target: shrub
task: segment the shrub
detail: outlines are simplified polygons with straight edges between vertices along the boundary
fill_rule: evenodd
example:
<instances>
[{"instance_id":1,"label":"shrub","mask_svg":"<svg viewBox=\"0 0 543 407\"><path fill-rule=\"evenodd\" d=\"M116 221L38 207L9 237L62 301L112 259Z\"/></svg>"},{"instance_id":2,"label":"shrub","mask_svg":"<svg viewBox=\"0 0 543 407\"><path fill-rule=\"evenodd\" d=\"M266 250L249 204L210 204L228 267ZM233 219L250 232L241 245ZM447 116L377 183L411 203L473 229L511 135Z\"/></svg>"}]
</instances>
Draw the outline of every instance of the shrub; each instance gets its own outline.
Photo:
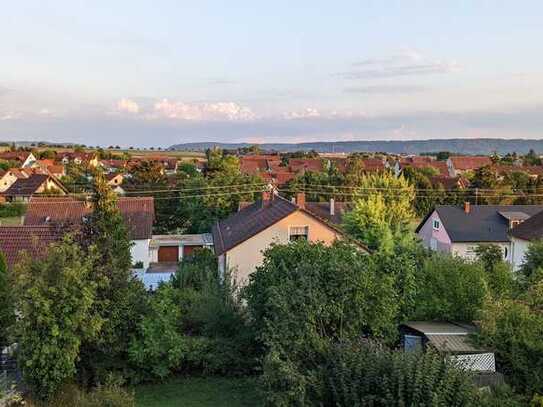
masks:
<instances>
[{"instance_id":1,"label":"shrub","mask_svg":"<svg viewBox=\"0 0 543 407\"><path fill-rule=\"evenodd\" d=\"M382 406L474 406L475 389L469 374L446 361L443 356L433 352L426 353L393 351L371 342L357 341L353 343L344 343L335 345L328 354L325 366L320 370L319 381L314 392L314 399L322 405L349 406L360 406L369 405L377 407Z\"/></svg>"},{"instance_id":2,"label":"shrub","mask_svg":"<svg viewBox=\"0 0 543 407\"><path fill-rule=\"evenodd\" d=\"M530 305L532 299L528 297L527 301L505 299L494 301L488 301L485 305L482 315L479 339L483 345L495 349L496 361L499 369L507 376L510 383L518 390L530 395L541 390L543 386L543 316L539 307Z\"/></svg>"},{"instance_id":3,"label":"shrub","mask_svg":"<svg viewBox=\"0 0 543 407\"><path fill-rule=\"evenodd\" d=\"M481 263L473 262L457 257L436 253L425 261L417 276L418 289L416 293L414 319L434 319L464 321L470 322L477 318L488 292L485 271Z\"/></svg>"},{"instance_id":4,"label":"shrub","mask_svg":"<svg viewBox=\"0 0 543 407\"><path fill-rule=\"evenodd\" d=\"M336 242L332 247L300 241L289 245L275 245L266 251L263 264L250 277L250 281L244 292L254 332L263 350L263 378L270 402L280 405L294 404L307 398L307 383L314 379L315 370L323 361L323 357L330 345L339 340L355 338L362 334L393 340L396 335L396 319L398 311L393 277L383 275L377 275L370 266L368 257L349 244Z\"/></svg>"},{"instance_id":5,"label":"shrub","mask_svg":"<svg viewBox=\"0 0 543 407\"><path fill-rule=\"evenodd\" d=\"M113 385L99 386L92 390L87 392L73 384L69 384L62 387L60 391L49 401L28 401L21 405L29 407L123 407L135 407L135 400L133 392L128 391L117 385Z\"/></svg>"},{"instance_id":6,"label":"shrub","mask_svg":"<svg viewBox=\"0 0 543 407\"><path fill-rule=\"evenodd\" d=\"M7 217L15 217L24 215L26 211L26 205L21 203L6 203L4 204L0 204L0 218Z\"/></svg>"}]
</instances>

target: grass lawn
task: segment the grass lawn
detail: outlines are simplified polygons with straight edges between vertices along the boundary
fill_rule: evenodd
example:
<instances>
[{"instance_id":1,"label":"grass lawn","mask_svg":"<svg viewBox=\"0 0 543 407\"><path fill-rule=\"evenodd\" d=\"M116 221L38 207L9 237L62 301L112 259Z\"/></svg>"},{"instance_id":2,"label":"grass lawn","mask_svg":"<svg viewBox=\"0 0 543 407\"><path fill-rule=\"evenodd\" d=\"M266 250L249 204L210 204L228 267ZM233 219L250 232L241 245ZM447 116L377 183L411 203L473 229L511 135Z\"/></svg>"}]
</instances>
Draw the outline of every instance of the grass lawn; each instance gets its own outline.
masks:
<instances>
[{"instance_id":1,"label":"grass lawn","mask_svg":"<svg viewBox=\"0 0 543 407\"><path fill-rule=\"evenodd\" d=\"M192 377L178 377L159 384L142 385L136 388L136 407L175 407L179 406L190 407L257 407L262 405L257 389L255 378Z\"/></svg>"},{"instance_id":2,"label":"grass lawn","mask_svg":"<svg viewBox=\"0 0 543 407\"><path fill-rule=\"evenodd\" d=\"M17 226L22 224L22 219L20 216L16 216L14 217L0 217L0 226Z\"/></svg>"}]
</instances>

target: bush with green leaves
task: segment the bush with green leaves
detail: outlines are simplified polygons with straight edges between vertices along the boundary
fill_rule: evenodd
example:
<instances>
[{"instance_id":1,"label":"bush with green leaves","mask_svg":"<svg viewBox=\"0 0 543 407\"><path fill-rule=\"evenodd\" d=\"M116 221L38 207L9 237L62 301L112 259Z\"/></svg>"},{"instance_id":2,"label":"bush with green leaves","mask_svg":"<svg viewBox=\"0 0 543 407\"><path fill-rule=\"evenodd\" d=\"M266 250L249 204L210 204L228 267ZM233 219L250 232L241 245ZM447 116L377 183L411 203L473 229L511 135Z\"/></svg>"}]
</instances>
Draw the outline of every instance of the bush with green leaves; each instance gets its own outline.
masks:
<instances>
[{"instance_id":1,"label":"bush with green leaves","mask_svg":"<svg viewBox=\"0 0 543 407\"><path fill-rule=\"evenodd\" d=\"M256 363L253 336L249 331L243 308L228 277L221 281L217 272L217 263L211 251L203 249L195 251L191 256L184 259L176 276L172 281L161 285L150 297L148 311L138 326L137 332L130 345L130 359L136 368L135 381L164 377L178 372L212 374L224 374L233 375L253 372Z\"/></svg>"},{"instance_id":2,"label":"bush with green leaves","mask_svg":"<svg viewBox=\"0 0 543 407\"><path fill-rule=\"evenodd\" d=\"M479 262L470 261L456 256L452 256L440 253L435 253L425 260L417 275L417 290L414 303L415 307L412 319L431 320L446 320L470 322L477 319L486 297L489 293L485 271L483 265Z\"/></svg>"},{"instance_id":3,"label":"bush with green leaves","mask_svg":"<svg viewBox=\"0 0 543 407\"><path fill-rule=\"evenodd\" d=\"M15 316L13 304L13 297L9 279L7 264L5 257L1 251L0 254L0 348L10 344L8 336L9 330L15 321Z\"/></svg>"},{"instance_id":4,"label":"bush with green leaves","mask_svg":"<svg viewBox=\"0 0 543 407\"><path fill-rule=\"evenodd\" d=\"M63 242L50 247L47 257L43 260L23 261L15 270L15 295L18 318L15 326L18 344L18 358L26 382L40 398L47 398L54 394L66 381L72 379L76 373L76 363L79 357L81 344L84 340L95 339L102 326L102 319L94 311L96 296L96 284L91 277L93 272L94 250L85 254L68 236Z\"/></svg>"},{"instance_id":5,"label":"bush with green leaves","mask_svg":"<svg viewBox=\"0 0 543 407\"><path fill-rule=\"evenodd\" d=\"M0 204L0 218L7 217L15 217L24 215L26 211L26 206L25 204L14 202L16 203L8 203Z\"/></svg>"},{"instance_id":6,"label":"bush with green leaves","mask_svg":"<svg viewBox=\"0 0 543 407\"><path fill-rule=\"evenodd\" d=\"M505 262L503 258L503 252L500 246L493 244L483 244L478 246L475 250L478 260L482 262L486 274L486 278L490 290L493 295L497 297L502 297L511 295L516 285L515 279L512 270L511 265Z\"/></svg>"},{"instance_id":7,"label":"bush with green leaves","mask_svg":"<svg viewBox=\"0 0 543 407\"><path fill-rule=\"evenodd\" d=\"M527 251L525 255L524 261L519 270L521 279L521 284L522 282L525 287L536 281L543 278L543 240L539 240L531 243L530 244Z\"/></svg>"},{"instance_id":8,"label":"bush with green leaves","mask_svg":"<svg viewBox=\"0 0 543 407\"><path fill-rule=\"evenodd\" d=\"M48 401L32 400L27 400L23 405L27 407L120 407L135 407L135 398L133 392L125 389L120 386L115 384L111 384L99 386L91 390L87 391L74 384L66 384Z\"/></svg>"},{"instance_id":9,"label":"bush with green leaves","mask_svg":"<svg viewBox=\"0 0 543 407\"><path fill-rule=\"evenodd\" d=\"M312 394L313 404L332 406L373 406L377 407L430 406L476 406L475 389L469 373L457 367L441 355L431 351L423 353L391 350L378 344L366 341L357 341L337 344L332 347L320 372L319 379Z\"/></svg>"},{"instance_id":10,"label":"bush with green leaves","mask_svg":"<svg viewBox=\"0 0 543 407\"><path fill-rule=\"evenodd\" d=\"M179 369L184 352L186 348L184 336L181 329L181 314L184 310L179 307L175 297L177 293L171 284L161 284L150 299L148 313L138 325L136 338L131 341L129 349L129 358L141 372L148 372L150 376L155 376L159 378L163 378L169 375L175 370Z\"/></svg>"},{"instance_id":11,"label":"bush with green leaves","mask_svg":"<svg viewBox=\"0 0 543 407\"><path fill-rule=\"evenodd\" d=\"M502 299L490 301L486 303L481 316L479 340L483 346L487 346L495 350L497 366L506 376L508 380L517 390L529 395L542 391L543 387L543 282L540 282L519 299Z\"/></svg>"},{"instance_id":12,"label":"bush with green leaves","mask_svg":"<svg viewBox=\"0 0 543 407\"><path fill-rule=\"evenodd\" d=\"M392 341L396 335L396 320L398 313L398 304L394 288L394 280L391 276L379 275L371 268L369 258L356 247L340 241L329 247L323 244L300 241L287 245L275 245L265 251L263 264L250 276L250 281L243 293L255 334L263 351L263 381L270 404L291 405L307 399L307 383L313 380L326 352L333 343L345 339L351 339L363 334Z\"/></svg>"}]
</instances>

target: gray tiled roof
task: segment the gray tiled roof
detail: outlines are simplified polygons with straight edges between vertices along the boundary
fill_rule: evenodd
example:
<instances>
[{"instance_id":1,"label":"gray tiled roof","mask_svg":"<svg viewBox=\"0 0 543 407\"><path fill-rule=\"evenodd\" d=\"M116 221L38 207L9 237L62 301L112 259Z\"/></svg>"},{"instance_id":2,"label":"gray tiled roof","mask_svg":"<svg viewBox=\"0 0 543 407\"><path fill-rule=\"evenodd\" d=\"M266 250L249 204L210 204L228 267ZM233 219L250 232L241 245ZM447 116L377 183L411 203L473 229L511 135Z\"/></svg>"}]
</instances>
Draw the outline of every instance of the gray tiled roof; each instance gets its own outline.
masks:
<instances>
[{"instance_id":1,"label":"gray tiled roof","mask_svg":"<svg viewBox=\"0 0 543 407\"><path fill-rule=\"evenodd\" d=\"M435 208L452 242L505 242L509 241L509 221L499 212L520 212L530 217L542 211L543 206L539 205L471 205L470 212L466 214L462 207L445 205L447 206L438 206Z\"/></svg>"},{"instance_id":2,"label":"gray tiled roof","mask_svg":"<svg viewBox=\"0 0 543 407\"><path fill-rule=\"evenodd\" d=\"M543 239L543 211L538 213L511 230L511 235L517 238L530 241L535 240Z\"/></svg>"},{"instance_id":3,"label":"gray tiled roof","mask_svg":"<svg viewBox=\"0 0 543 407\"><path fill-rule=\"evenodd\" d=\"M218 256L224 253L282 219L299 209L297 205L279 197L275 197L274 199L265 201L257 201L223 220L218 222L213 226L212 231L215 252Z\"/></svg>"}]
</instances>

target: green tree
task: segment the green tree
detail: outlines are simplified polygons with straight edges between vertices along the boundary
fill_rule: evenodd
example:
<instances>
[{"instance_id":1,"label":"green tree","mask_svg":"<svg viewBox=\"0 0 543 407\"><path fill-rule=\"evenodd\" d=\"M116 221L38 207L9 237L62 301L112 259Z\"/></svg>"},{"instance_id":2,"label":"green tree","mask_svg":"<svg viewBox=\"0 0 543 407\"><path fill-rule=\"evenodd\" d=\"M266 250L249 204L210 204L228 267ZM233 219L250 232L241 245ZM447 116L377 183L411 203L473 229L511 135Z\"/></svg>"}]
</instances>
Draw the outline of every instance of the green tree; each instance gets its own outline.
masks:
<instances>
[{"instance_id":1,"label":"green tree","mask_svg":"<svg viewBox=\"0 0 543 407\"><path fill-rule=\"evenodd\" d=\"M494 296L509 296L512 292L514 284L514 277L510 265L503 260L503 252L500 246L493 244L481 244L474 250L478 258L482 263L486 274L487 283Z\"/></svg>"},{"instance_id":2,"label":"green tree","mask_svg":"<svg viewBox=\"0 0 543 407\"><path fill-rule=\"evenodd\" d=\"M524 261L519 270L522 282L525 286L529 285L536 280L539 280L543 278L543 240L538 240L529 244L528 249L524 257Z\"/></svg>"},{"instance_id":3,"label":"green tree","mask_svg":"<svg viewBox=\"0 0 543 407\"><path fill-rule=\"evenodd\" d=\"M74 377L81 344L86 340L95 339L101 327L102 320L94 311L97 284L91 279L95 250L91 248L86 254L68 237L62 243L52 246L44 260L35 260L27 259L16 268L14 286L18 319L15 327L19 345L18 354L25 380L40 398L47 398L54 394L62 384Z\"/></svg>"},{"instance_id":4,"label":"green tree","mask_svg":"<svg viewBox=\"0 0 543 407\"><path fill-rule=\"evenodd\" d=\"M131 333L134 332L144 312L145 305L140 299L145 296L145 290L142 283L133 276L131 269L132 262L130 250L131 244L123 218L118 208L116 195L107 184L106 180L101 172L96 172L94 180L93 212L86 223L82 234L84 247L96 249L97 255L93 263L93 278L97 285L97 298L95 304L96 311L104 321L100 335L97 339L84 343L80 366L80 373L83 380L98 381L111 369L121 369L128 359L127 352Z\"/></svg>"},{"instance_id":5,"label":"green tree","mask_svg":"<svg viewBox=\"0 0 543 407\"><path fill-rule=\"evenodd\" d=\"M486 302L481 317L480 325L481 329L479 337L481 344L495 350L496 360L502 372L507 376L508 380L518 391L522 391L530 397L536 392L540 393L543 386L543 314L541 304L543 306L542 285L519 300L505 298Z\"/></svg>"},{"instance_id":6,"label":"green tree","mask_svg":"<svg viewBox=\"0 0 543 407\"><path fill-rule=\"evenodd\" d=\"M13 305L13 298L8 275L8 270L5 257L0 250L0 347L8 344L8 333L9 329L15 321L15 317Z\"/></svg>"},{"instance_id":7,"label":"green tree","mask_svg":"<svg viewBox=\"0 0 543 407\"><path fill-rule=\"evenodd\" d=\"M137 326L137 334L129 345L129 358L138 368L152 376L163 378L168 376L175 370L180 368L182 358L187 351L187 343L182 331L181 322L181 314L184 310L180 308L176 300L176 289L170 284L162 284L156 291L150 300L147 314Z\"/></svg>"},{"instance_id":8,"label":"green tree","mask_svg":"<svg viewBox=\"0 0 543 407\"><path fill-rule=\"evenodd\" d=\"M436 319L471 322L477 318L488 293L485 271L481 263L468 261L459 257L455 257L439 253L436 253L426 259L417 276L417 283L418 287L415 299L415 308L413 319Z\"/></svg>"},{"instance_id":9,"label":"green tree","mask_svg":"<svg viewBox=\"0 0 543 407\"><path fill-rule=\"evenodd\" d=\"M360 189L355 191L353 210L344 216L344 227L352 236L360 240L372 249L391 249L395 242L402 240L408 235L409 225L414 217L412 206L415 195L413 187L404 177L395 178L392 174L385 173L383 174L370 174L363 177L360 184Z\"/></svg>"},{"instance_id":10,"label":"green tree","mask_svg":"<svg viewBox=\"0 0 543 407\"><path fill-rule=\"evenodd\" d=\"M263 264L250 276L249 284L244 290L247 307L256 337L264 351L263 360L263 377L270 405L295 405L307 397L305 384L314 379L331 345L340 340L353 339L365 334L388 340L395 339L398 307L394 290L394 279L385 275L377 275L369 264L369 258L351 245L339 242L330 247L320 244L299 241L288 245L275 245L265 251Z\"/></svg>"}]
</instances>

